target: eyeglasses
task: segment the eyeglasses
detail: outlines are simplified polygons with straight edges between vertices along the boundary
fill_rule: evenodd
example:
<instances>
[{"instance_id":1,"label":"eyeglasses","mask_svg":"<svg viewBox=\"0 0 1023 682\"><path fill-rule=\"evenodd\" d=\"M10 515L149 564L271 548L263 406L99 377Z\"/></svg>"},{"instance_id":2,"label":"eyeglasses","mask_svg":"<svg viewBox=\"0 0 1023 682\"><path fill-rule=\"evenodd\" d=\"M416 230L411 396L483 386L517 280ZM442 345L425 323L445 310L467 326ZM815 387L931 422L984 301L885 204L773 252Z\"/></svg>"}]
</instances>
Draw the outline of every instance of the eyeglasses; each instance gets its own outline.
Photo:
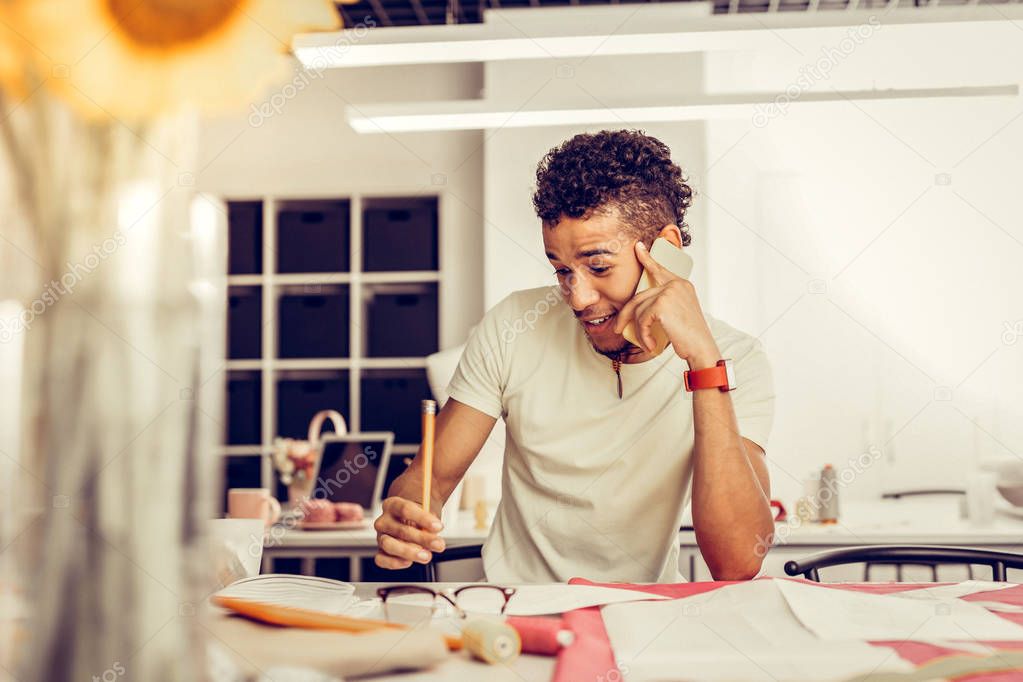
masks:
<instances>
[{"instance_id":1,"label":"eyeglasses","mask_svg":"<svg viewBox=\"0 0 1023 682\"><path fill-rule=\"evenodd\" d=\"M486 584L473 584L454 589L435 590L424 586L414 585L397 585L379 588L376 592L382 603L385 619L391 620L388 610L388 598L409 595L422 595L424 599L429 598L434 615L445 609L453 610L457 618L466 618L466 611L504 614L510 599L516 592L515 588ZM418 604L417 600L409 604Z\"/></svg>"}]
</instances>

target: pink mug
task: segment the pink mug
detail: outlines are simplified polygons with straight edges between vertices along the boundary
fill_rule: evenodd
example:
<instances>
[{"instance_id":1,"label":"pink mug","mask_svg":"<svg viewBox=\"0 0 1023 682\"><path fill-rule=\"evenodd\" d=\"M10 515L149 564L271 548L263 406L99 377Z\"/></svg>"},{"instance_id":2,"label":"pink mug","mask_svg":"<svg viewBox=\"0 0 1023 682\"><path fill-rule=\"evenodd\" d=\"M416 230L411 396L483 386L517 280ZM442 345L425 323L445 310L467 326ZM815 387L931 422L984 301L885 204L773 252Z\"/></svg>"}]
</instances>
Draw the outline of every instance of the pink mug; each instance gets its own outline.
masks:
<instances>
[{"instance_id":1,"label":"pink mug","mask_svg":"<svg viewBox=\"0 0 1023 682\"><path fill-rule=\"evenodd\" d=\"M262 519L268 527L279 519L281 514L281 506L277 499L271 496L269 490L265 488L235 488L228 491L228 517L238 519L246 518L253 519Z\"/></svg>"}]
</instances>

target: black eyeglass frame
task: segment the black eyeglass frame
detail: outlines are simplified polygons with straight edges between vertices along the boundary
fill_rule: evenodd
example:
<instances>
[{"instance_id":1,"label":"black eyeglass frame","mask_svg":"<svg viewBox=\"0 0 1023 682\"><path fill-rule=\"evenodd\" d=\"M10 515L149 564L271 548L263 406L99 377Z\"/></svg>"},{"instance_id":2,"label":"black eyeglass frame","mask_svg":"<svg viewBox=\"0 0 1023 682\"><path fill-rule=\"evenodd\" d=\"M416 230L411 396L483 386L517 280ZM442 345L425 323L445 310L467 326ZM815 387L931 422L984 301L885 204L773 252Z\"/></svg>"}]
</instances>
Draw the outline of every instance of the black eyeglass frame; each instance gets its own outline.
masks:
<instances>
[{"instance_id":1,"label":"black eyeglass frame","mask_svg":"<svg viewBox=\"0 0 1023 682\"><path fill-rule=\"evenodd\" d=\"M420 585L400 584L377 588L377 596L381 599L386 617L387 613L386 608L387 598L400 590L406 593L423 593L432 595L434 598L441 597L452 606L459 618L466 618L466 613L457 603L459 594L467 590L490 589L497 590L502 596L504 600L499 615L504 615L509 601L516 592L516 588L485 584L475 584L465 585L456 589L442 589L438 590Z\"/></svg>"}]
</instances>

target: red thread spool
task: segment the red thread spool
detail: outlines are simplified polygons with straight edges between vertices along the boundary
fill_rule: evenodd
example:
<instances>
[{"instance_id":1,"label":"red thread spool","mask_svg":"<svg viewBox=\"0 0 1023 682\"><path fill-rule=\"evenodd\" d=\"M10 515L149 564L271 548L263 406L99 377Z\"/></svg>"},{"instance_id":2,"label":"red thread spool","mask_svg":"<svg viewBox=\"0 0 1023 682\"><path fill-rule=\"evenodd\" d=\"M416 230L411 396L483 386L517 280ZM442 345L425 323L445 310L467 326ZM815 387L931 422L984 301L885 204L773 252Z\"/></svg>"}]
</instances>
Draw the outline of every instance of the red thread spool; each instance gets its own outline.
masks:
<instances>
[{"instance_id":1,"label":"red thread spool","mask_svg":"<svg viewBox=\"0 0 1023 682\"><path fill-rule=\"evenodd\" d=\"M574 640L574 635L571 630L567 629L561 619L542 617L507 617L506 622L519 633L522 645L522 653L545 655L552 656L557 655L560 649L571 644Z\"/></svg>"}]
</instances>

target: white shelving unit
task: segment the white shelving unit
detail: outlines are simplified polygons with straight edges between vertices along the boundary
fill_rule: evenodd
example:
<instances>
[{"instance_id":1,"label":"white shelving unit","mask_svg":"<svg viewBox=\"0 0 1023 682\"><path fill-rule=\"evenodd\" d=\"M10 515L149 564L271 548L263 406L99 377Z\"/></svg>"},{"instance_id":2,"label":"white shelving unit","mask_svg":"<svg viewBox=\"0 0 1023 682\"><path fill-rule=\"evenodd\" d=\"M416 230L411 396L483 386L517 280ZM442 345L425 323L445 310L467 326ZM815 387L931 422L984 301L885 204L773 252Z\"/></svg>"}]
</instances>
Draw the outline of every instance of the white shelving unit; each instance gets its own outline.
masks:
<instances>
[{"instance_id":1,"label":"white shelving unit","mask_svg":"<svg viewBox=\"0 0 1023 682\"><path fill-rule=\"evenodd\" d=\"M344 415L350 431L363 431L363 381L379 370L415 370L425 376L425 357L370 357L367 342L369 332L365 313L368 302L382 288L387 295L387 285L425 285L435 287L437 295L437 338L432 341L433 349L438 347L443 307L440 294L443 280L440 257L442 196L436 195L405 196L360 194L326 199L331 202L348 202L348 270L340 272L281 273L277 271L279 251L279 216L282 209L301 210L302 203L324 202L323 197L230 197L227 202L262 202L261 272L228 275L228 295L245 287L260 288L261 336L259 358L231 358L226 361L227 380L245 373L255 374L260 379L259 412L259 443L223 445L221 452L226 457L260 457L260 485L275 490L276 482L268 454L279 431L278 419L279 409L278 382L296 372L345 372L348 384L348 409ZM364 235L363 217L366 209L400 205L404 201L415 208L436 202L435 237L436 269L425 270L365 271L363 259ZM282 295L319 295L322 287L347 287L349 329L337 331L347 334L348 354L344 356L304 358L279 358L281 324L278 318ZM419 444L396 438L393 454L415 454ZM231 488L230 469L225 485Z\"/></svg>"}]
</instances>

